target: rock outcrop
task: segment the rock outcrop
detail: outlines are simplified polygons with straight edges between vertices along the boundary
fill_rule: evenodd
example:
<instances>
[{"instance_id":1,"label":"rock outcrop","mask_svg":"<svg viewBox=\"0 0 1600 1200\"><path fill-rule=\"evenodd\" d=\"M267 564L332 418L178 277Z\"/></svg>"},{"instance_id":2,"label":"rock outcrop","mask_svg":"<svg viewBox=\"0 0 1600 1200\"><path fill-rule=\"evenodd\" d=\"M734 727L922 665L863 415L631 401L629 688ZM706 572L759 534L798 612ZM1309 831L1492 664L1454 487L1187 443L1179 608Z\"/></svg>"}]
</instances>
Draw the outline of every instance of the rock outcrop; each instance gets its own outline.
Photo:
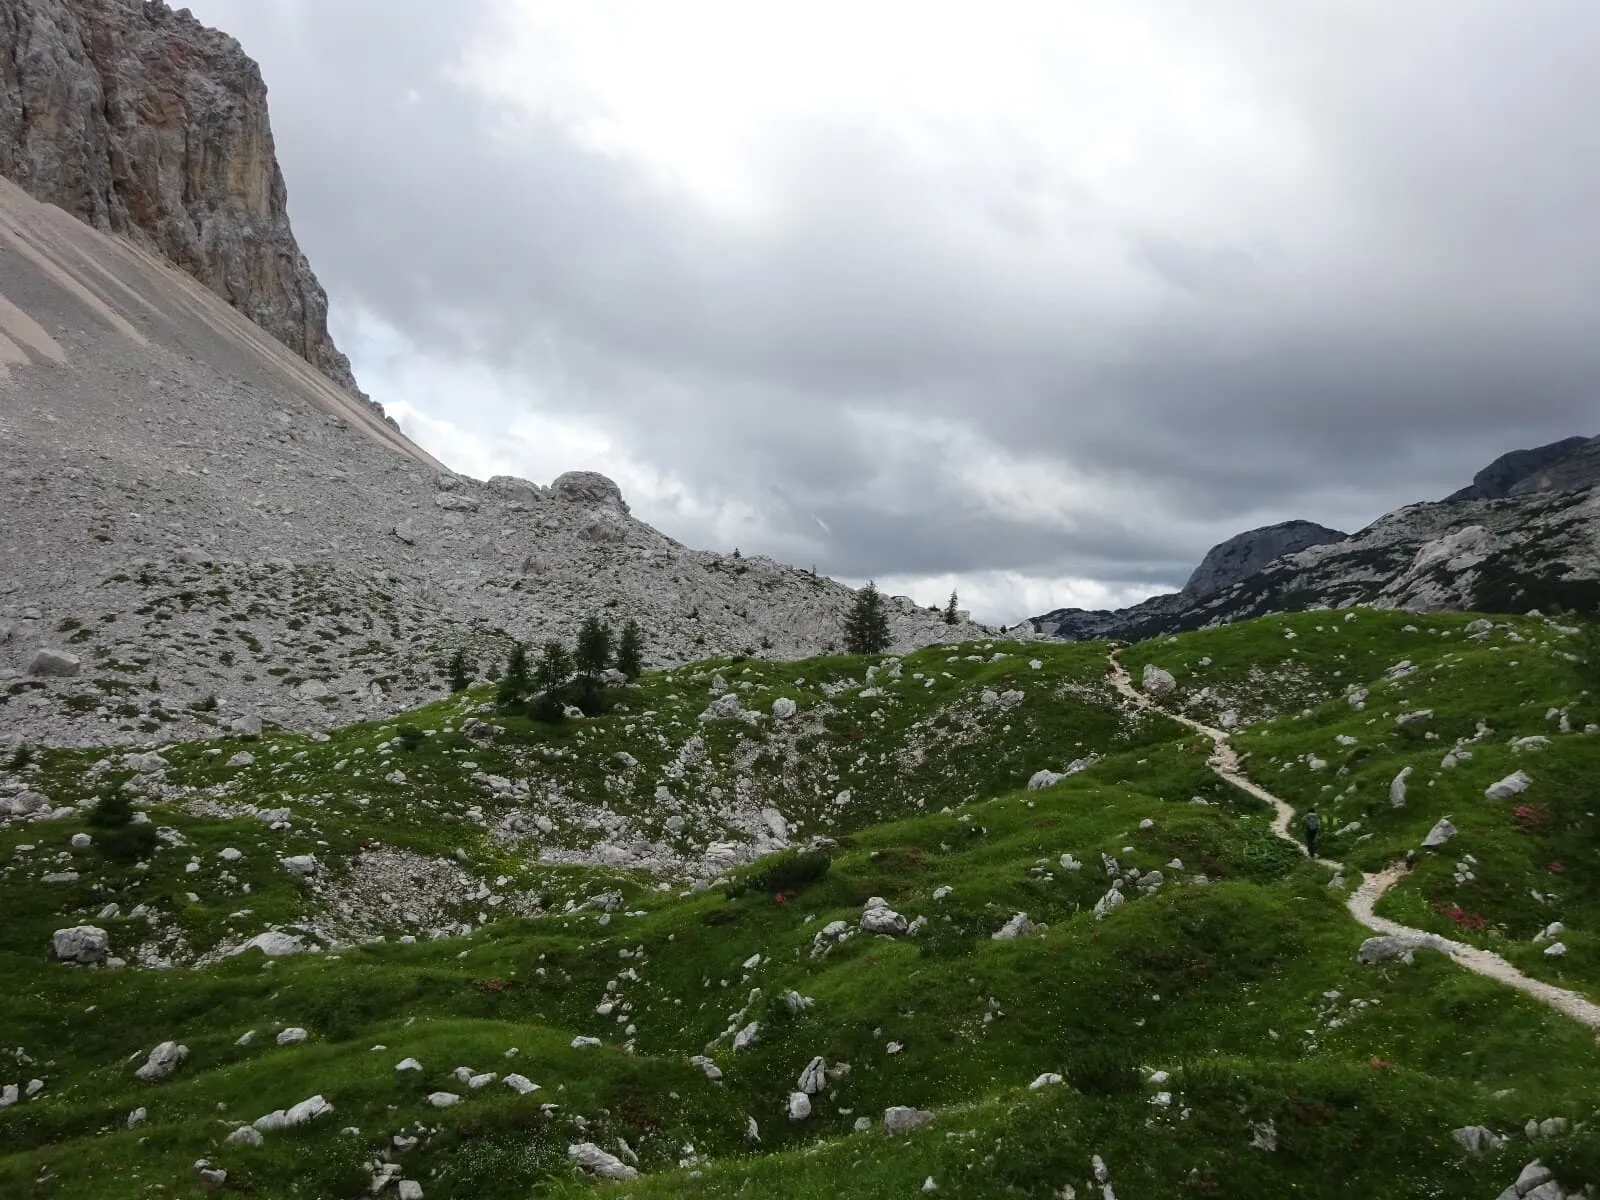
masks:
<instances>
[{"instance_id":1,"label":"rock outcrop","mask_svg":"<svg viewBox=\"0 0 1600 1200\"><path fill-rule=\"evenodd\" d=\"M1511 451L1497 458L1474 476L1472 484L1450 495L1445 502L1493 499L1544 490L1563 490L1600 483L1600 439L1574 436L1534 448ZM1587 448L1587 452L1575 464L1566 462ZM1588 470L1570 470L1587 459Z\"/></svg>"},{"instance_id":2,"label":"rock outcrop","mask_svg":"<svg viewBox=\"0 0 1600 1200\"><path fill-rule=\"evenodd\" d=\"M1349 534L1305 520L1293 520L1241 533L1211 548L1185 584L1181 594L1193 598L1210 595L1244 580L1280 557L1317 546L1345 540Z\"/></svg>"},{"instance_id":3,"label":"rock outcrop","mask_svg":"<svg viewBox=\"0 0 1600 1200\"><path fill-rule=\"evenodd\" d=\"M186 10L174 12L161 0L10 0L0 7L0 172L42 201L58 206L94 227L128 237L188 273L344 388L356 392L349 364L327 333L327 298L295 240L286 211L286 191L269 126L266 88L258 68L233 38L203 25Z\"/></svg>"}]
</instances>

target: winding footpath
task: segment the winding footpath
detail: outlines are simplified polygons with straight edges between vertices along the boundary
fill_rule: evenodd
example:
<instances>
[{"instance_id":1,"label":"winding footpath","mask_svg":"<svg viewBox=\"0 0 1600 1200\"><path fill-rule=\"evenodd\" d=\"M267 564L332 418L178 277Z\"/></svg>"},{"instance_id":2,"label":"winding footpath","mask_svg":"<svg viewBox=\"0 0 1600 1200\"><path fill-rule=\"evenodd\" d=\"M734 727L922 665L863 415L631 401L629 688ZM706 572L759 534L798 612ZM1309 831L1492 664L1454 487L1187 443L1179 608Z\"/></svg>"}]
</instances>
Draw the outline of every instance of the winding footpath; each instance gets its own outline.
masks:
<instances>
[{"instance_id":1,"label":"winding footpath","mask_svg":"<svg viewBox=\"0 0 1600 1200\"><path fill-rule=\"evenodd\" d=\"M1600 1030L1600 1006L1576 993L1529 977L1497 954L1417 929L1374 914L1374 907L1381 896L1408 873L1408 865L1398 862L1373 875L1362 875L1360 884L1347 900L1347 908L1359 923L1378 934L1401 938L1419 947L1438 949L1464 968L1524 992L1558 1012L1590 1028ZM1157 713L1211 739L1214 749L1207 766L1220 778L1270 805L1273 809L1272 832L1304 854L1306 848L1289 832L1294 816L1293 807L1246 776L1227 732L1163 708L1138 689L1112 650L1109 655L1110 681L1118 692L1138 706ZM1316 862L1337 872L1345 871L1341 863L1317 857Z\"/></svg>"}]
</instances>

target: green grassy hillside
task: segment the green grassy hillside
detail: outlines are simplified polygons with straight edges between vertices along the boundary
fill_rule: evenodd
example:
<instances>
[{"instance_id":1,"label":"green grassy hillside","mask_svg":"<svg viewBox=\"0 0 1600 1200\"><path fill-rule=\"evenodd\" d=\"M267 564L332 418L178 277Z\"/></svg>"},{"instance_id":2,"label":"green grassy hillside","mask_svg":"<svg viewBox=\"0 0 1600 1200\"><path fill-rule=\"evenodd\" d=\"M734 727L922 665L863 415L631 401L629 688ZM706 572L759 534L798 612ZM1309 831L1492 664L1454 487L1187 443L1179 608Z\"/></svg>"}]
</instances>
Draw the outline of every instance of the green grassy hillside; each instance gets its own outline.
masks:
<instances>
[{"instance_id":1,"label":"green grassy hillside","mask_svg":"<svg viewBox=\"0 0 1600 1200\"><path fill-rule=\"evenodd\" d=\"M1430 951L1369 967L1355 959L1366 932L1343 907L1356 875L1414 850L1443 815L1459 830L1380 902L1379 913L1499 951L1529 974L1600 999L1593 781L1600 766L1600 705L1571 634L1555 621L1353 612L1276 617L1132 647L1121 656L1135 676L1151 661L1178 681L1166 704L1211 723L1228 712L1253 779L1324 818L1324 853L1351 868L1342 884L1270 834L1268 808L1210 774L1205 739L1121 700L1106 682L1105 645L982 643L882 660L718 661L645 677L615 714L551 727L492 714L486 689L319 741L285 733L158 747L164 765L97 750L23 753L0 776L74 813L0 825L0 1081L20 1092L0 1113L0 1196L115 1197L201 1194L198 1158L228 1172L218 1194L364 1196L382 1159L429 1196L905 1196L1097 1196L1494 1197L1536 1156L1574 1187L1599 1177L1600 1050L1591 1031ZM148 855L85 820L99 799L125 794L160 832ZM81 923L104 929L120 969L53 962L51 933ZM333 1111L241 1144L233 1131L320 1094ZM635 1179L597 1182L568 1153L587 1142L638 1168ZM166 1080L136 1077L152 1047L172 1039L189 1053ZM815 840L831 865L774 872L775 852ZM1474 1124L1508 1135L1504 1148L1469 1156L1450 1131ZM305 949L276 959L238 946L271 930ZM860 929L872 897L902 917L891 936ZM1533 781L1512 800L1489 800L1484 789L1520 769ZM887 1134L889 1106L932 1113L923 1127ZM808 1114L791 1117L791 1095L818 1056ZM699 718L725 692L756 718ZM1406 806L1390 806L1390 781L1407 765ZM1568 1126L1531 1142L1523 1127L1554 1118ZM1534 938L1558 920L1563 956ZM1097 915L1115 874L1125 901ZM1035 791L1030 776L1083 768ZM796 701L792 719L770 716L777 698ZM997 940L1019 912L1033 928Z\"/></svg>"}]
</instances>

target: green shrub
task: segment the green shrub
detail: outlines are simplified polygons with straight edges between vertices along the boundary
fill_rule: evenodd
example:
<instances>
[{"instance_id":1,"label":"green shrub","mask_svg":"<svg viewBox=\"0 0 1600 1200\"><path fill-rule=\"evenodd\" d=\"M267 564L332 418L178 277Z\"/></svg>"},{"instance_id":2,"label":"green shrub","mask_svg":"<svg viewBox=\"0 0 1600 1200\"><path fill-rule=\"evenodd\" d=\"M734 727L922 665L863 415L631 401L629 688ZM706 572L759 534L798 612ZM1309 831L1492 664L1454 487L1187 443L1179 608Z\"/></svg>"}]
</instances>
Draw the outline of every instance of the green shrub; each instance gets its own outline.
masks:
<instances>
[{"instance_id":1,"label":"green shrub","mask_svg":"<svg viewBox=\"0 0 1600 1200\"><path fill-rule=\"evenodd\" d=\"M790 851L779 855L749 877L749 885L756 890L770 893L797 892L825 877L831 866L831 859L826 853L818 851Z\"/></svg>"},{"instance_id":2,"label":"green shrub","mask_svg":"<svg viewBox=\"0 0 1600 1200\"><path fill-rule=\"evenodd\" d=\"M1129 1094L1141 1090L1143 1078L1136 1062L1125 1050L1108 1047L1092 1047L1078 1052L1070 1057L1067 1068L1067 1077L1072 1086L1085 1095L1106 1096Z\"/></svg>"},{"instance_id":3,"label":"green shrub","mask_svg":"<svg viewBox=\"0 0 1600 1200\"><path fill-rule=\"evenodd\" d=\"M421 729L408 724L402 724L397 729L395 739L406 752L415 753L420 747L425 739L425 735Z\"/></svg>"}]
</instances>

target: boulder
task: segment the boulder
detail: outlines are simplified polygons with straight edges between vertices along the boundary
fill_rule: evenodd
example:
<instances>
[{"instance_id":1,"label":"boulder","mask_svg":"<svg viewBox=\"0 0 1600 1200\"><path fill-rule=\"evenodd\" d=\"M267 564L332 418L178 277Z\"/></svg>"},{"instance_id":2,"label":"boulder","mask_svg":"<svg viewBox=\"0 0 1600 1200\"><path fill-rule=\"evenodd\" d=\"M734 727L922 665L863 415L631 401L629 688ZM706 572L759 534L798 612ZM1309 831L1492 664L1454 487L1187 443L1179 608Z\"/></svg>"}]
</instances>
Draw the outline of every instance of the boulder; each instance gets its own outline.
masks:
<instances>
[{"instance_id":1,"label":"boulder","mask_svg":"<svg viewBox=\"0 0 1600 1200\"><path fill-rule=\"evenodd\" d=\"M568 1157L575 1162L588 1173L599 1178L622 1181L634 1179L638 1173L636 1169L592 1143L586 1142L568 1146Z\"/></svg>"},{"instance_id":2,"label":"boulder","mask_svg":"<svg viewBox=\"0 0 1600 1200\"><path fill-rule=\"evenodd\" d=\"M738 719L742 714L742 705L737 693L727 692L717 697L697 718L702 722L730 719Z\"/></svg>"},{"instance_id":3,"label":"boulder","mask_svg":"<svg viewBox=\"0 0 1600 1200\"><path fill-rule=\"evenodd\" d=\"M73 677L81 674L81 661L77 656L67 652L49 648L39 648L29 660L25 669L28 675L38 677Z\"/></svg>"},{"instance_id":4,"label":"boulder","mask_svg":"<svg viewBox=\"0 0 1600 1200\"><path fill-rule=\"evenodd\" d=\"M807 1065L800 1075L798 1083L798 1092L809 1095L815 1095L821 1092L826 1084L826 1063L824 1057L816 1056Z\"/></svg>"},{"instance_id":5,"label":"boulder","mask_svg":"<svg viewBox=\"0 0 1600 1200\"><path fill-rule=\"evenodd\" d=\"M1505 1138L1480 1125L1460 1127L1452 1131L1452 1136L1465 1152L1475 1157L1498 1149L1505 1144Z\"/></svg>"},{"instance_id":6,"label":"boulder","mask_svg":"<svg viewBox=\"0 0 1600 1200\"><path fill-rule=\"evenodd\" d=\"M1147 695L1159 699L1172 693L1176 687L1176 679L1167 671L1150 663L1145 665L1142 678L1142 688Z\"/></svg>"},{"instance_id":7,"label":"boulder","mask_svg":"<svg viewBox=\"0 0 1600 1200\"><path fill-rule=\"evenodd\" d=\"M1455 948L1448 940L1434 934L1413 932L1401 934L1383 935L1367 938L1358 949L1357 959L1361 964L1372 965L1393 958L1399 958L1408 964L1412 962L1414 951L1423 948L1432 948L1448 955L1452 954Z\"/></svg>"},{"instance_id":8,"label":"boulder","mask_svg":"<svg viewBox=\"0 0 1600 1200\"><path fill-rule=\"evenodd\" d=\"M1028 790L1039 790L1053 786L1067 776L1044 768L1033 774L1029 779L1027 785Z\"/></svg>"},{"instance_id":9,"label":"boulder","mask_svg":"<svg viewBox=\"0 0 1600 1200\"><path fill-rule=\"evenodd\" d=\"M618 485L603 474L589 471L569 471L557 477L551 485L551 494L557 499L585 505L611 505L625 513L629 511Z\"/></svg>"},{"instance_id":10,"label":"boulder","mask_svg":"<svg viewBox=\"0 0 1600 1200\"><path fill-rule=\"evenodd\" d=\"M991 935L992 940L1013 940L1033 931L1034 926L1026 912L1017 912L998 930Z\"/></svg>"},{"instance_id":11,"label":"boulder","mask_svg":"<svg viewBox=\"0 0 1600 1200\"><path fill-rule=\"evenodd\" d=\"M786 721L793 719L796 715L798 710L796 702L792 699L785 697L779 697L773 701L771 712L775 720Z\"/></svg>"},{"instance_id":12,"label":"boulder","mask_svg":"<svg viewBox=\"0 0 1600 1200\"><path fill-rule=\"evenodd\" d=\"M1519 770L1490 785L1485 792L1486 797L1492 799L1508 799L1526 790L1533 781L1525 772Z\"/></svg>"},{"instance_id":13,"label":"boulder","mask_svg":"<svg viewBox=\"0 0 1600 1200\"><path fill-rule=\"evenodd\" d=\"M311 855L297 855L283 858L279 861L283 868L291 873L302 876L311 876L316 874L318 870L318 864L316 858Z\"/></svg>"},{"instance_id":14,"label":"boulder","mask_svg":"<svg viewBox=\"0 0 1600 1200\"><path fill-rule=\"evenodd\" d=\"M1436 848L1443 845L1456 835L1457 831L1448 818L1441 818L1433 827L1422 842L1423 848Z\"/></svg>"},{"instance_id":15,"label":"boulder","mask_svg":"<svg viewBox=\"0 0 1600 1200\"><path fill-rule=\"evenodd\" d=\"M788 1116L791 1121L799 1121L807 1119L811 1115L812 1107L810 1097L803 1091L796 1091L790 1094L787 1105Z\"/></svg>"},{"instance_id":16,"label":"boulder","mask_svg":"<svg viewBox=\"0 0 1600 1200\"><path fill-rule=\"evenodd\" d=\"M1389 790L1389 800L1393 808L1401 808L1405 806L1407 798L1407 781L1415 769L1411 766L1406 766L1397 774L1391 782Z\"/></svg>"},{"instance_id":17,"label":"boulder","mask_svg":"<svg viewBox=\"0 0 1600 1200\"><path fill-rule=\"evenodd\" d=\"M237 736L248 738L255 738L261 735L263 726L261 717L254 713L249 713L236 718L231 725L231 732Z\"/></svg>"},{"instance_id":18,"label":"boulder","mask_svg":"<svg viewBox=\"0 0 1600 1200\"><path fill-rule=\"evenodd\" d=\"M52 945L54 956L58 961L88 965L104 962L109 954L109 940L107 932L95 926L83 925L57 930L52 934Z\"/></svg>"},{"instance_id":19,"label":"boulder","mask_svg":"<svg viewBox=\"0 0 1600 1200\"><path fill-rule=\"evenodd\" d=\"M259 950L269 958L293 956L304 952L307 947L299 937L278 931L266 931L255 936L238 948L234 953L240 954L253 950Z\"/></svg>"},{"instance_id":20,"label":"boulder","mask_svg":"<svg viewBox=\"0 0 1600 1200\"><path fill-rule=\"evenodd\" d=\"M136 1077L147 1082L161 1081L171 1076L189 1054L188 1048L173 1041L166 1041L156 1046L150 1053L145 1063L138 1068L135 1073Z\"/></svg>"},{"instance_id":21,"label":"boulder","mask_svg":"<svg viewBox=\"0 0 1600 1200\"><path fill-rule=\"evenodd\" d=\"M887 903L882 897L872 897L866 903L860 921L860 928L867 933L895 936L906 932L908 923L902 915L887 907Z\"/></svg>"},{"instance_id":22,"label":"boulder","mask_svg":"<svg viewBox=\"0 0 1600 1200\"><path fill-rule=\"evenodd\" d=\"M892 1106L885 1109L883 1120L885 1134L896 1134L920 1127L933 1121L936 1116L933 1112L906 1106Z\"/></svg>"}]
</instances>

